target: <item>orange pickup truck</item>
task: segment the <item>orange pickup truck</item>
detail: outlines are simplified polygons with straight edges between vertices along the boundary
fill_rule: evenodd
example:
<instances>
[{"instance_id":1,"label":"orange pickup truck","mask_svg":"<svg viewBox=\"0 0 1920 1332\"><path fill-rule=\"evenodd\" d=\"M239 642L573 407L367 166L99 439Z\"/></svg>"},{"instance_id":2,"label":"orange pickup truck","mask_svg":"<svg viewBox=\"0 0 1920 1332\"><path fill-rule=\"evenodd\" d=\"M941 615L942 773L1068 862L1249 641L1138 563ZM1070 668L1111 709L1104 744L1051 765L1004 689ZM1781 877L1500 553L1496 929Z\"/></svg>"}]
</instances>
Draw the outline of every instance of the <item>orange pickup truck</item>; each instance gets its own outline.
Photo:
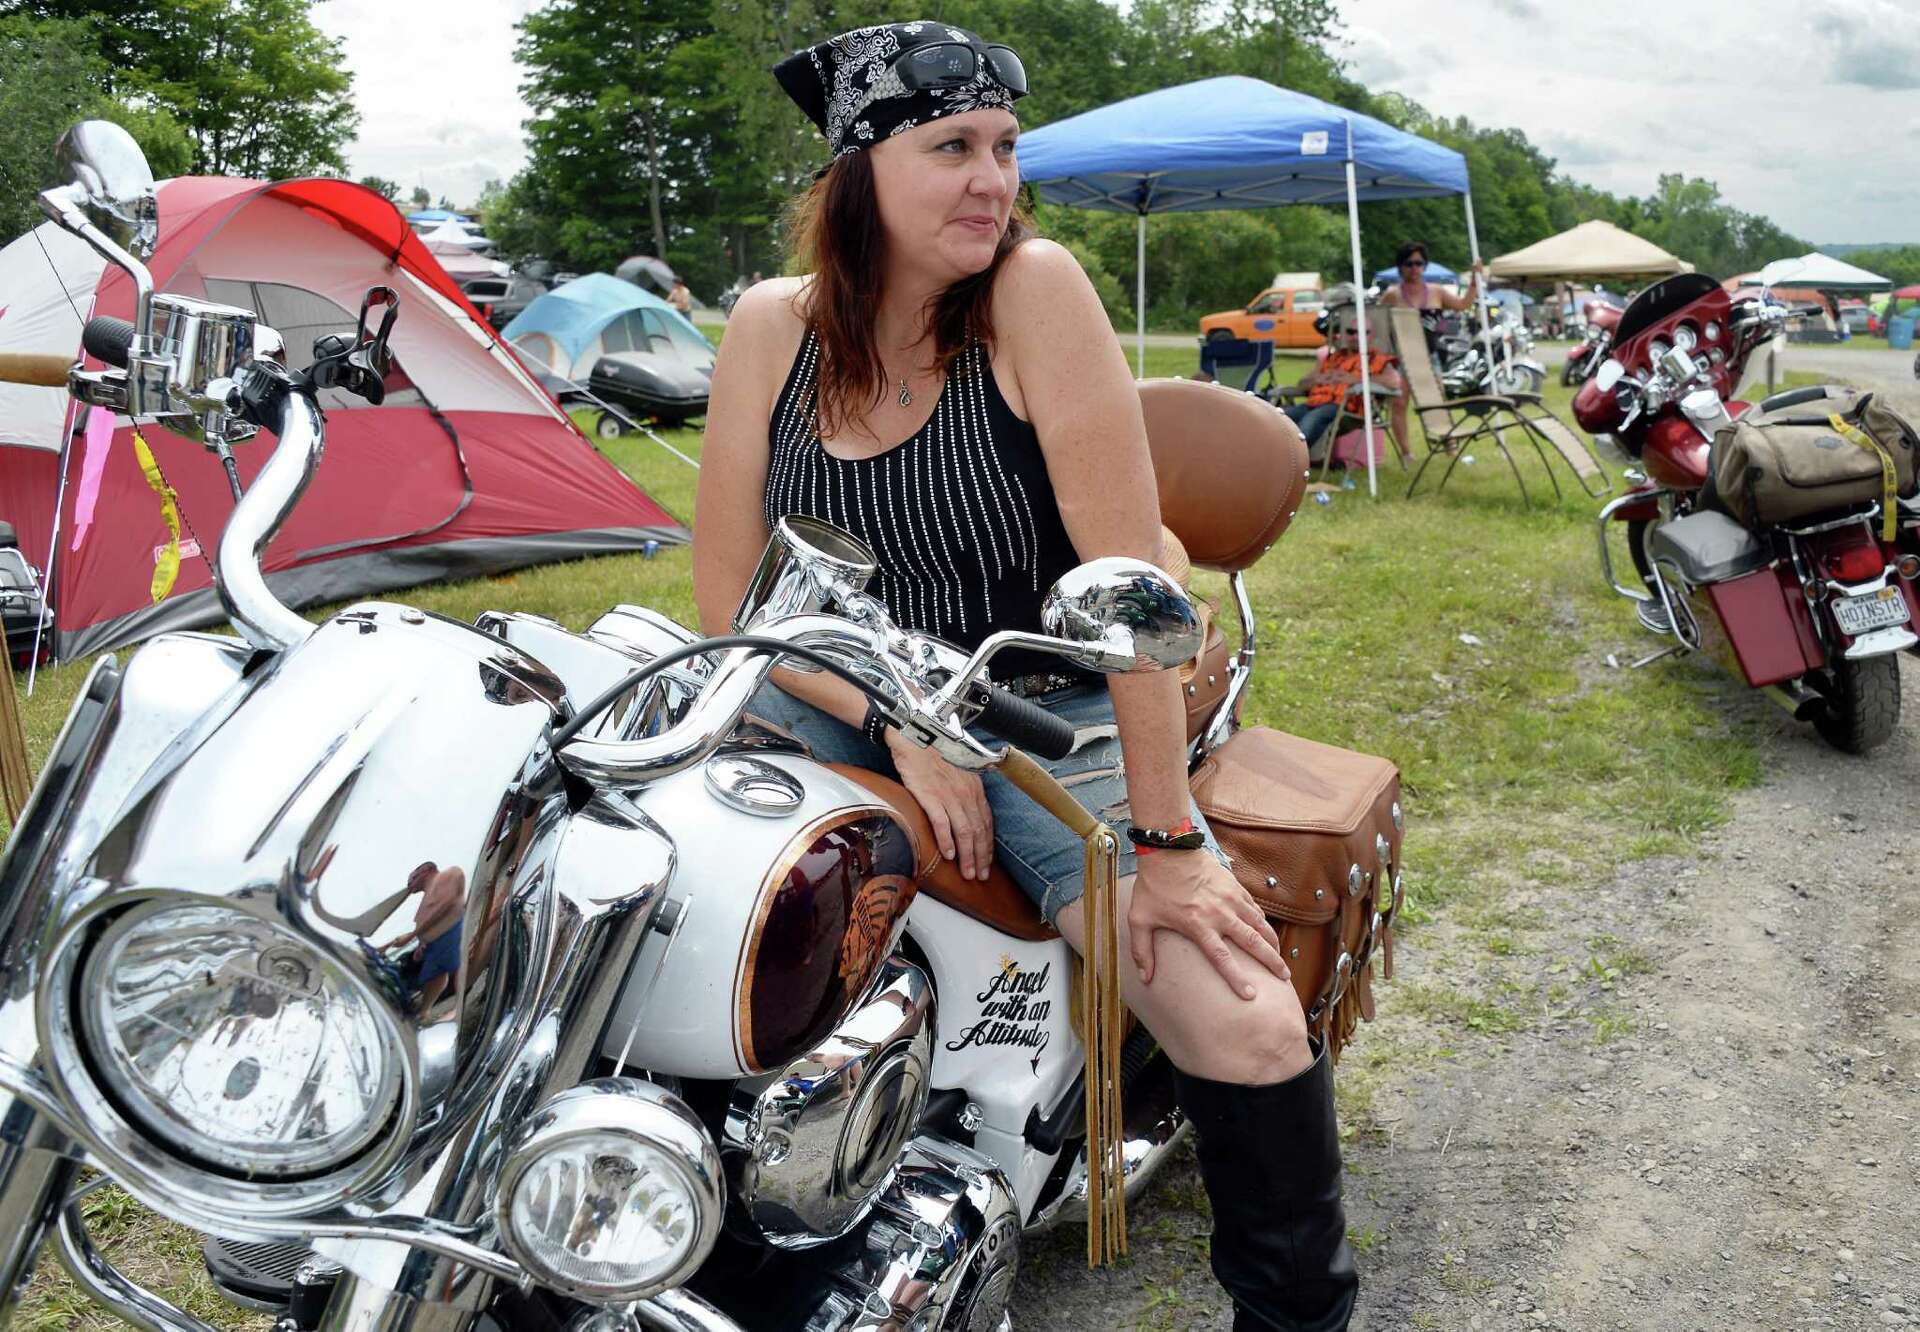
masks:
<instances>
[{"instance_id":1,"label":"orange pickup truck","mask_svg":"<svg viewBox=\"0 0 1920 1332\"><path fill-rule=\"evenodd\" d=\"M1259 341L1271 341L1282 348L1310 348L1322 346L1325 338L1312 326L1324 307L1322 291L1315 275L1284 275L1292 281L1266 289L1243 309L1205 315L1200 322L1200 333L1203 338L1237 338Z\"/></svg>"}]
</instances>

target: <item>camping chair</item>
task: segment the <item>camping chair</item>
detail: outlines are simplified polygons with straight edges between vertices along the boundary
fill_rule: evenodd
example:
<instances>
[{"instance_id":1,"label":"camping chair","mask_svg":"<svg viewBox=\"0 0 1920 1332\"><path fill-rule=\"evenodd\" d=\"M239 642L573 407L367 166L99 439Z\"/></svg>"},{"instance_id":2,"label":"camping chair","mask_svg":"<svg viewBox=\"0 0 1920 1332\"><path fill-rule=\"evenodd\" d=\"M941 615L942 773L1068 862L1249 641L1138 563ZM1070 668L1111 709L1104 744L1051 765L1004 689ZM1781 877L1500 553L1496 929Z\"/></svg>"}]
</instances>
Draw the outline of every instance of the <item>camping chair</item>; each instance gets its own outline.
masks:
<instances>
[{"instance_id":1,"label":"camping chair","mask_svg":"<svg viewBox=\"0 0 1920 1332\"><path fill-rule=\"evenodd\" d=\"M1393 337L1412 408L1419 419L1428 449L1407 490L1412 497L1429 465L1443 453L1451 458L1438 486L1442 490L1473 440L1491 439L1512 469L1524 503L1531 507L1531 499L1505 433L1517 429L1525 441L1534 447L1558 499L1562 493L1543 446L1549 444L1562 456L1589 494L1605 493L1611 484L1594 458L1565 425L1547 411L1536 395L1525 395L1527 402L1495 394L1446 399L1429 358L1419 310L1395 306L1390 312ZM1594 492L1590 478L1599 480L1601 491Z\"/></svg>"},{"instance_id":2,"label":"camping chair","mask_svg":"<svg viewBox=\"0 0 1920 1332\"><path fill-rule=\"evenodd\" d=\"M1245 365L1251 367L1243 388L1248 392L1257 392L1260 378L1265 373L1271 386L1275 344L1270 340L1253 340L1229 338L1210 338L1200 340L1200 372L1220 381L1220 367Z\"/></svg>"}]
</instances>

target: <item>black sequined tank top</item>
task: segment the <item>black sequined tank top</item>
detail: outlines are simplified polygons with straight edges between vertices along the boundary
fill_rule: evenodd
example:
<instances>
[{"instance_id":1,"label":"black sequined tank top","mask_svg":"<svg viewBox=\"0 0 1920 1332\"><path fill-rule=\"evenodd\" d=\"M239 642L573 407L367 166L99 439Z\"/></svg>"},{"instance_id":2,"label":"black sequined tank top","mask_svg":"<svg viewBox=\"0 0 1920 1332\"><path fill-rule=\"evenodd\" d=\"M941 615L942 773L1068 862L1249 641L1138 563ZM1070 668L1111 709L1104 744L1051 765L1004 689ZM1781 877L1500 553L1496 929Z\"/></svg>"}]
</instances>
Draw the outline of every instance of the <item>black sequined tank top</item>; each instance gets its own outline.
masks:
<instances>
[{"instance_id":1,"label":"black sequined tank top","mask_svg":"<svg viewBox=\"0 0 1920 1332\"><path fill-rule=\"evenodd\" d=\"M807 332L770 420L770 458L763 513L769 528L782 516L802 513L852 532L875 552L880 570L870 588L903 626L971 649L1002 628L1040 632L1039 605L1053 581L1080 561L1063 526L1035 429L1012 411L997 387L984 348L974 343L954 361L929 421L904 442L868 459L839 459L823 449L816 427L817 338ZM996 656L989 671L997 679L1066 668L1059 658L1011 649Z\"/></svg>"}]
</instances>

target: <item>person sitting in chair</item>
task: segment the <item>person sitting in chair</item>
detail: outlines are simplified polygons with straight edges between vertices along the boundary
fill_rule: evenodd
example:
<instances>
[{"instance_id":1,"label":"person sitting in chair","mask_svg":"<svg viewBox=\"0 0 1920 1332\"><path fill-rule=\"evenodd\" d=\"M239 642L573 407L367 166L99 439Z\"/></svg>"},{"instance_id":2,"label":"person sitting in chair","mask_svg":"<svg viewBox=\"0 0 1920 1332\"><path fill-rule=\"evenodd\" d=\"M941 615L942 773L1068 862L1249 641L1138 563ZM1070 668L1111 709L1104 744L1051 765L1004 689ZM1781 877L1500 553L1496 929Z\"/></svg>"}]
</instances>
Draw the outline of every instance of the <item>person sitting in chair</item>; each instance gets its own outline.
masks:
<instances>
[{"instance_id":1,"label":"person sitting in chair","mask_svg":"<svg viewBox=\"0 0 1920 1332\"><path fill-rule=\"evenodd\" d=\"M1340 322L1331 336L1331 348L1319 366L1295 387L1306 394L1304 400L1284 405L1282 410L1300 429L1309 447L1310 458L1317 463L1323 456L1322 440L1341 408L1343 397L1349 411L1358 414L1361 408L1358 386L1361 376L1357 328L1351 319ZM1370 374L1375 383L1397 384L1398 380L1389 357L1370 347L1368 359Z\"/></svg>"}]
</instances>

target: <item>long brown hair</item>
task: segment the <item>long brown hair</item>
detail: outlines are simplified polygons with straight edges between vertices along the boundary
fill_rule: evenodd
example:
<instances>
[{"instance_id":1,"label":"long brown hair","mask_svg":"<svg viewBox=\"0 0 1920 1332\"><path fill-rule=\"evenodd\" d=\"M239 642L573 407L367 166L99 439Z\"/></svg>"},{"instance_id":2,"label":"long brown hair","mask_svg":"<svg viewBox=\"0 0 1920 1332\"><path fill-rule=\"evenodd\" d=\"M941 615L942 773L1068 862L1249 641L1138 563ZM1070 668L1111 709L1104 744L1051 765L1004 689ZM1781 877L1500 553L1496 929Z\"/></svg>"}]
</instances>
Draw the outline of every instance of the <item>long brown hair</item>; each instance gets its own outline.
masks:
<instances>
[{"instance_id":1,"label":"long brown hair","mask_svg":"<svg viewBox=\"0 0 1920 1332\"><path fill-rule=\"evenodd\" d=\"M879 405L890 386L874 334L875 315L883 293L885 243L869 154L863 150L836 158L825 174L788 206L789 251L801 270L813 275L799 311L821 345L816 394L816 425L821 436L833 436L847 423ZM993 348L990 301L994 278L1009 252L1037 233L1028 214L1016 203L989 266L950 285L929 303L926 323L934 338L936 368L944 372L973 340Z\"/></svg>"}]
</instances>

